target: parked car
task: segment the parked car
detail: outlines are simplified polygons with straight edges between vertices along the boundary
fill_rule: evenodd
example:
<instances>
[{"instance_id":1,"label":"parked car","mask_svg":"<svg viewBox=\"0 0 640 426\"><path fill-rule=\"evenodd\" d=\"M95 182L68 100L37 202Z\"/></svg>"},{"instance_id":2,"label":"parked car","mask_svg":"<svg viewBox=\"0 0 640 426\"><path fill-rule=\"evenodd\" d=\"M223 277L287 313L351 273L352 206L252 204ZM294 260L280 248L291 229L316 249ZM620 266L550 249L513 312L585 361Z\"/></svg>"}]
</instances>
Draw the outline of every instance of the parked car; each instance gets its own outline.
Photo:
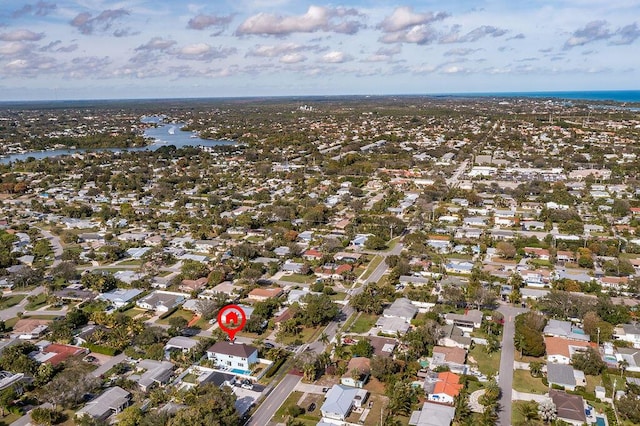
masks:
<instances>
[{"instance_id":1,"label":"parked car","mask_svg":"<svg viewBox=\"0 0 640 426\"><path fill-rule=\"evenodd\" d=\"M313 402L307 407L307 412L313 412L316 408L316 404L317 403Z\"/></svg>"},{"instance_id":2,"label":"parked car","mask_svg":"<svg viewBox=\"0 0 640 426\"><path fill-rule=\"evenodd\" d=\"M241 388L251 390L253 389L253 384L251 383L242 383Z\"/></svg>"}]
</instances>

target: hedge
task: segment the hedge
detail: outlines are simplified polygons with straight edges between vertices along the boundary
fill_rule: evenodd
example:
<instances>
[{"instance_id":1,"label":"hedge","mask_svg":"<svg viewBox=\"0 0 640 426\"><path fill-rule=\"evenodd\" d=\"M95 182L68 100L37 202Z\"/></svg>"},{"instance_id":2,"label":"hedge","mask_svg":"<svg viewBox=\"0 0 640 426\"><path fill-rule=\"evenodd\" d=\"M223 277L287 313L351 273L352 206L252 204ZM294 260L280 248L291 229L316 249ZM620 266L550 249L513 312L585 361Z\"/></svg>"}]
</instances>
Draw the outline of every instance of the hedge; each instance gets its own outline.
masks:
<instances>
[{"instance_id":1,"label":"hedge","mask_svg":"<svg viewBox=\"0 0 640 426\"><path fill-rule=\"evenodd\" d=\"M283 356L275 361L268 372L265 375L266 378L270 378L275 374L288 358L287 356Z\"/></svg>"},{"instance_id":2,"label":"hedge","mask_svg":"<svg viewBox=\"0 0 640 426\"><path fill-rule=\"evenodd\" d=\"M177 311L180 307L181 306L176 306L158 317L160 320L164 319L168 317Z\"/></svg>"},{"instance_id":3,"label":"hedge","mask_svg":"<svg viewBox=\"0 0 640 426\"><path fill-rule=\"evenodd\" d=\"M88 343L86 343L81 346L85 347L91 351L96 353L110 356L114 356L120 352L117 349L101 345L99 345Z\"/></svg>"}]
</instances>

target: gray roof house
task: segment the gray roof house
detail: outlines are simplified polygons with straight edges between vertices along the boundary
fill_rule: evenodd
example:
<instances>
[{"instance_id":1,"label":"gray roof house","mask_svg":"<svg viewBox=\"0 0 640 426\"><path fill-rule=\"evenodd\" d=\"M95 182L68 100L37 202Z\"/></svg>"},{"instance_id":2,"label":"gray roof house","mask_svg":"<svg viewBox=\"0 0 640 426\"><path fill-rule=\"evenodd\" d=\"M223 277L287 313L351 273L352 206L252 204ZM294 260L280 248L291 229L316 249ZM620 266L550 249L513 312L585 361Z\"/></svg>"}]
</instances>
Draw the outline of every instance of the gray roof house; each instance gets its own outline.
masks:
<instances>
[{"instance_id":1,"label":"gray roof house","mask_svg":"<svg viewBox=\"0 0 640 426\"><path fill-rule=\"evenodd\" d=\"M570 321L565 321L550 319L543 331L545 335L559 337L563 337L572 340L586 341L587 342L590 340L590 336L585 334L583 330L577 327L574 327Z\"/></svg>"},{"instance_id":2,"label":"gray roof house","mask_svg":"<svg viewBox=\"0 0 640 426\"><path fill-rule=\"evenodd\" d=\"M376 326L381 332L385 334L394 336L399 333L403 335L409 330L410 326L408 322L401 318L395 317L380 317L376 322Z\"/></svg>"},{"instance_id":3,"label":"gray roof house","mask_svg":"<svg viewBox=\"0 0 640 426\"><path fill-rule=\"evenodd\" d=\"M412 412L410 419L408 424L412 426L451 426L455 413L455 407L429 402L425 402L421 410Z\"/></svg>"},{"instance_id":4,"label":"gray roof house","mask_svg":"<svg viewBox=\"0 0 640 426\"><path fill-rule=\"evenodd\" d=\"M174 365L173 363L166 361L159 361L147 359L139 361L136 367L141 373L131 375L130 379L138 383L142 391L146 392L157 385L163 385L168 383L173 373Z\"/></svg>"},{"instance_id":5,"label":"gray roof house","mask_svg":"<svg viewBox=\"0 0 640 426\"><path fill-rule=\"evenodd\" d=\"M172 350L179 350L185 353L189 351L198 345L198 341L189 337L181 336L175 336L170 339L165 345L164 349L166 356Z\"/></svg>"},{"instance_id":6,"label":"gray roof house","mask_svg":"<svg viewBox=\"0 0 640 426\"><path fill-rule=\"evenodd\" d=\"M100 420L104 420L114 414L118 414L130 404L131 394L127 391L117 386L109 388L99 396L85 405L85 406L76 412L76 416L79 417L88 416Z\"/></svg>"},{"instance_id":7,"label":"gray roof house","mask_svg":"<svg viewBox=\"0 0 640 426\"><path fill-rule=\"evenodd\" d=\"M548 362L546 367L547 369L547 378L549 386L556 385L561 386L566 390L574 391L577 386L586 386L586 379L584 374L582 371L576 370L570 365L554 363Z\"/></svg>"},{"instance_id":8,"label":"gray roof house","mask_svg":"<svg viewBox=\"0 0 640 426\"><path fill-rule=\"evenodd\" d=\"M460 314L450 313L445 315L445 320L447 324L452 324L457 326L464 330L472 330L480 327L482 323L483 315L482 311L476 310L470 310L465 312L465 314Z\"/></svg>"},{"instance_id":9,"label":"gray roof house","mask_svg":"<svg viewBox=\"0 0 640 426\"><path fill-rule=\"evenodd\" d=\"M367 390L336 384L327 392L325 401L321 407L321 411L323 418L333 420L344 421L349 415L354 407L362 406L368 395Z\"/></svg>"},{"instance_id":10,"label":"gray roof house","mask_svg":"<svg viewBox=\"0 0 640 426\"><path fill-rule=\"evenodd\" d=\"M471 337L466 337L462 329L452 324L446 324L442 329L442 336L438 340L437 344L440 346L451 347L458 347L462 348L469 349L472 341Z\"/></svg>"},{"instance_id":11,"label":"gray roof house","mask_svg":"<svg viewBox=\"0 0 640 426\"><path fill-rule=\"evenodd\" d=\"M189 298L189 295L180 293L161 291L155 291L136 301L136 305L144 309L150 310L154 310L158 312L166 312L179 305Z\"/></svg>"},{"instance_id":12,"label":"gray roof house","mask_svg":"<svg viewBox=\"0 0 640 426\"><path fill-rule=\"evenodd\" d=\"M412 304L410 300L406 298L399 298L394 301L391 306L390 306L383 311L383 317L388 318L400 318L406 321L406 322L410 322L418 312L418 308Z\"/></svg>"},{"instance_id":13,"label":"gray roof house","mask_svg":"<svg viewBox=\"0 0 640 426\"><path fill-rule=\"evenodd\" d=\"M114 290L98 295L97 300L103 300L109 302L113 305L118 308L126 305L130 302L137 296L143 292L139 289L114 289Z\"/></svg>"}]
</instances>

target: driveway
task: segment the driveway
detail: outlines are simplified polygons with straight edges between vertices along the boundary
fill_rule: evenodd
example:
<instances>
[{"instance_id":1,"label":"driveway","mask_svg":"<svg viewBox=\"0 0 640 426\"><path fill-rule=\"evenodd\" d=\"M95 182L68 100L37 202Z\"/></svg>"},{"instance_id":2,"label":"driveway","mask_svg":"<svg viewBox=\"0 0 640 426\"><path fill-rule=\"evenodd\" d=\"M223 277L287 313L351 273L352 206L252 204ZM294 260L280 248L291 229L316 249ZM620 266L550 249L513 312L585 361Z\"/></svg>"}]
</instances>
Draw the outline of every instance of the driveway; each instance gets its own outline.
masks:
<instances>
[{"instance_id":1,"label":"driveway","mask_svg":"<svg viewBox=\"0 0 640 426\"><path fill-rule=\"evenodd\" d=\"M499 376L498 383L501 389L499 420L498 424L502 426L507 426L511 425L512 408L512 394L515 346L514 347L515 327L515 317L520 313L527 311L527 309L519 308L506 305L501 305L497 310L504 315L504 323Z\"/></svg>"}]
</instances>

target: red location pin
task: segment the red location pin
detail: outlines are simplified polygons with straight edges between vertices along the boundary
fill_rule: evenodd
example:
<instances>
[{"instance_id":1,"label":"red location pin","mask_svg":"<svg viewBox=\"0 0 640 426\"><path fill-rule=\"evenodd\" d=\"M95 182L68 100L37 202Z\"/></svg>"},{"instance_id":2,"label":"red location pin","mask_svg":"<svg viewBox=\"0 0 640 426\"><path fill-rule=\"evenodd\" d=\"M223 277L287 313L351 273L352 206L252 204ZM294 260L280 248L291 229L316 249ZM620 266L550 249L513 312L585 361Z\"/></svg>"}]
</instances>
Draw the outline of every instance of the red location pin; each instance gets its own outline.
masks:
<instances>
[{"instance_id":1,"label":"red location pin","mask_svg":"<svg viewBox=\"0 0 640 426\"><path fill-rule=\"evenodd\" d=\"M218 312L217 320L221 330L228 334L230 341L233 342L236 333L242 330L246 323L247 319L244 311L239 305L227 305Z\"/></svg>"}]
</instances>

